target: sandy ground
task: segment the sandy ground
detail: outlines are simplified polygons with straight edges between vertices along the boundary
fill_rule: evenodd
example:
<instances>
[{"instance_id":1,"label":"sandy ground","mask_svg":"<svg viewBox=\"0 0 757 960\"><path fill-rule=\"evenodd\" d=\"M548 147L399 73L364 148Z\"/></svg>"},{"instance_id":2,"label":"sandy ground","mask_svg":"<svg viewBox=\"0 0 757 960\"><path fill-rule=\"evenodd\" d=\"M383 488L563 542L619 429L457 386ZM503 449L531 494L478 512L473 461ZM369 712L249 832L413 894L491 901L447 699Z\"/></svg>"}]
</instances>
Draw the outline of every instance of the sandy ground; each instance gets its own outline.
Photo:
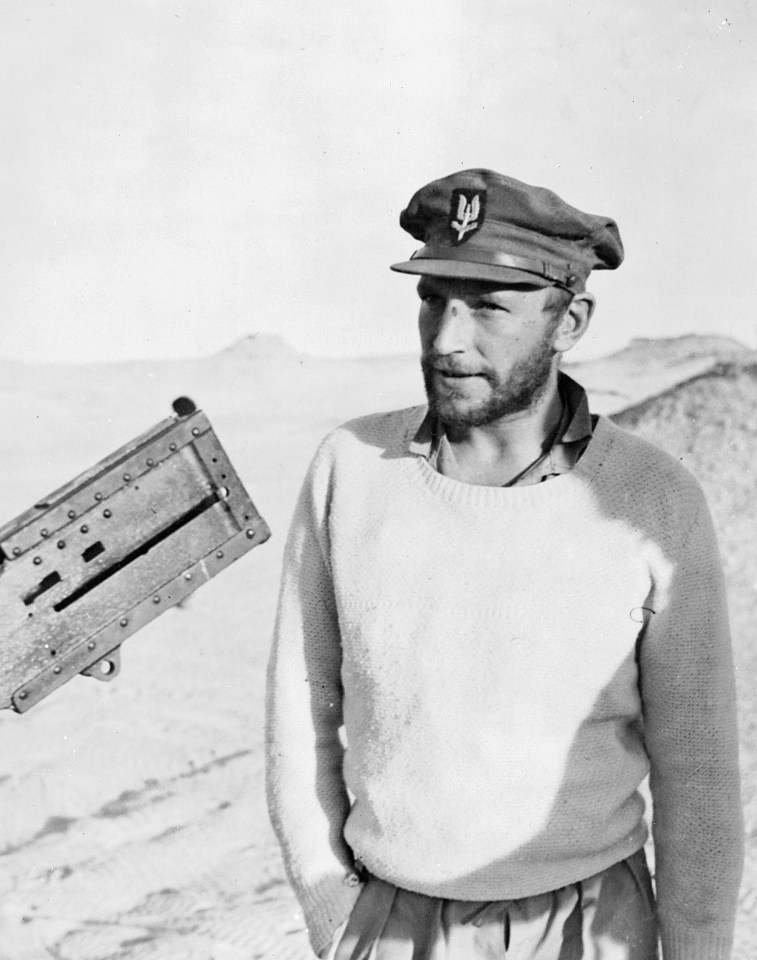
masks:
<instances>
[{"instance_id":1,"label":"sandy ground","mask_svg":"<svg viewBox=\"0 0 757 960\"><path fill-rule=\"evenodd\" d=\"M0 363L0 398L5 412L0 447L8 472L0 497L0 518L6 520L168 413L172 397L187 392L206 410L257 506L273 530L273 537L193 596L184 608L170 610L124 645L121 676L110 685L78 677L25 715L0 713L0 960L305 960L309 955L301 915L287 887L264 805L262 734L264 672L273 617L281 553L294 500L310 456L327 428L353 415L421 401L416 359L319 362L295 354L278 341L263 338L241 343L217 358L190 363L122 365L110 368L42 368ZM600 407L618 409L655 391L648 373L653 360L664 373L663 387L710 365L725 345L688 342L658 349L646 343L647 362L634 373L634 361L584 368ZM743 898L738 960L755 960L757 949L743 917L755 915L757 899L748 888Z\"/></svg>"}]
</instances>

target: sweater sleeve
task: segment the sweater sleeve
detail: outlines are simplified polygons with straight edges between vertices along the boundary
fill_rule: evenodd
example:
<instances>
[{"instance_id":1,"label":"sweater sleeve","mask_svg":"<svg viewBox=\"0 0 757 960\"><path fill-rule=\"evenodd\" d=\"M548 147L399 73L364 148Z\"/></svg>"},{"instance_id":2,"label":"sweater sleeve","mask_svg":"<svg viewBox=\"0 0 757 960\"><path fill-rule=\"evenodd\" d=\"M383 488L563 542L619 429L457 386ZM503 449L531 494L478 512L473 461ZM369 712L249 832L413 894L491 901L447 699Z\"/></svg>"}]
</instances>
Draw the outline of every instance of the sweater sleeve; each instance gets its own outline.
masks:
<instances>
[{"instance_id":1,"label":"sweater sleeve","mask_svg":"<svg viewBox=\"0 0 757 960\"><path fill-rule=\"evenodd\" d=\"M648 628L641 642L640 660L645 738L650 760L658 909L664 960L726 960L730 955L738 890L743 860L743 830L739 791L738 752L735 691L723 575L714 530L704 498L700 494L688 534L654 603Z\"/></svg>"},{"instance_id":2,"label":"sweater sleeve","mask_svg":"<svg viewBox=\"0 0 757 960\"><path fill-rule=\"evenodd\" d=\"M360 892L351 851L343 839L343 828L350 806L342 774L343 747L338 733L342 723L341 644L328 558L327 516L329 481L328 459L323 446L310 469L296 508L285 550L278 609L268 672L266 722L267 797L271 820L280 843L288 876L304 914L314 952L320 954L351 910Z\"/></svg>"}]
</instances>

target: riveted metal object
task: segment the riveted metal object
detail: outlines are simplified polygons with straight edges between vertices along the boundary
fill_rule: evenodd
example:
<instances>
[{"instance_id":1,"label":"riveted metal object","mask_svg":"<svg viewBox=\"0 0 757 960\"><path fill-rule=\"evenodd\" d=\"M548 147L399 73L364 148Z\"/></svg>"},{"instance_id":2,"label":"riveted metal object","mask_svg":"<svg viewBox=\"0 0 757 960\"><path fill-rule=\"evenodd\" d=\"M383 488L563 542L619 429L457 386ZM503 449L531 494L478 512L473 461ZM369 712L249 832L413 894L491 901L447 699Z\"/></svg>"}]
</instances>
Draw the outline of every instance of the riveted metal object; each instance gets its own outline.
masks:
<instances>
[{"instance_id":1,"label":"riveted metal object","mask_svg":"<svg viewBox=\"0 0 757 960\"><path fill-rule=\"evenodd\" d=\"M4 614L0 621L0 706L24 712L78 673L108 682L120 673L120 644L270 536L269 529L250 499L205 415L186 397L175 402L176 416L160 422L0 529L0 601ZM95 508L106 499L107 508Z\"/></svg>"}]
</instances>

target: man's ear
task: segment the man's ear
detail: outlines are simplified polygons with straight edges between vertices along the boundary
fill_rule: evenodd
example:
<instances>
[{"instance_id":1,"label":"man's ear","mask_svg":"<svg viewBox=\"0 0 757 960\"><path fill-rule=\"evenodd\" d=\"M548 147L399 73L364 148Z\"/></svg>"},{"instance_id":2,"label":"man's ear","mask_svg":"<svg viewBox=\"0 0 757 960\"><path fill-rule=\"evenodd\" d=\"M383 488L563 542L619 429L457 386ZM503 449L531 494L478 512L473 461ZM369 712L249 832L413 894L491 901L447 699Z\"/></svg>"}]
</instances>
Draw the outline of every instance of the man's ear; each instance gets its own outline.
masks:
<instances>
[{"instance_id":1,"label":"man's ear","mask_svg":"<svg viewBox=\"0 0 757 960\"><path fill-rule=\"evenodd\" d=\"M587 330L596 305L596 300L593 294L584 291L574 295L573 299L565 311L553 334L553 347L557 352L564 353L571 349L581 338Z\"/></svg>"}]
</instances>

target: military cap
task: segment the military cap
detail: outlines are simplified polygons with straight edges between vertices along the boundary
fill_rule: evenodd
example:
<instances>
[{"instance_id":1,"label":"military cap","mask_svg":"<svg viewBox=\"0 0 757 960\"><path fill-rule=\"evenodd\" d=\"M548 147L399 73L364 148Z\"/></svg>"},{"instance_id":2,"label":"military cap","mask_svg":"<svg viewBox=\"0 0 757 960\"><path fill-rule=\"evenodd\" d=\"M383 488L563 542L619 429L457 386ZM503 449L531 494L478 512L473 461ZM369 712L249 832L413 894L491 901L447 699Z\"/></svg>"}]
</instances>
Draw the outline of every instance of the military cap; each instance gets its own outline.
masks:
<instances>
[{"instance_id":1,"label":"military cap","mask_svg":"<svg viewBox=\"0 0 757 960\"><path fill-rule=\"evenodd\" d=\"M581 290L592 269L616 269L623 260L623 248L616 222L607 217L584 213L568 204L550 190L529 185L487 169L470 169L432 182L417 191L400 215L400 226L425 245L407 261L391 265L391 269L403 273L521 283L537 286L557 285L572 291Z\"/></svg>"}]
</instances>

